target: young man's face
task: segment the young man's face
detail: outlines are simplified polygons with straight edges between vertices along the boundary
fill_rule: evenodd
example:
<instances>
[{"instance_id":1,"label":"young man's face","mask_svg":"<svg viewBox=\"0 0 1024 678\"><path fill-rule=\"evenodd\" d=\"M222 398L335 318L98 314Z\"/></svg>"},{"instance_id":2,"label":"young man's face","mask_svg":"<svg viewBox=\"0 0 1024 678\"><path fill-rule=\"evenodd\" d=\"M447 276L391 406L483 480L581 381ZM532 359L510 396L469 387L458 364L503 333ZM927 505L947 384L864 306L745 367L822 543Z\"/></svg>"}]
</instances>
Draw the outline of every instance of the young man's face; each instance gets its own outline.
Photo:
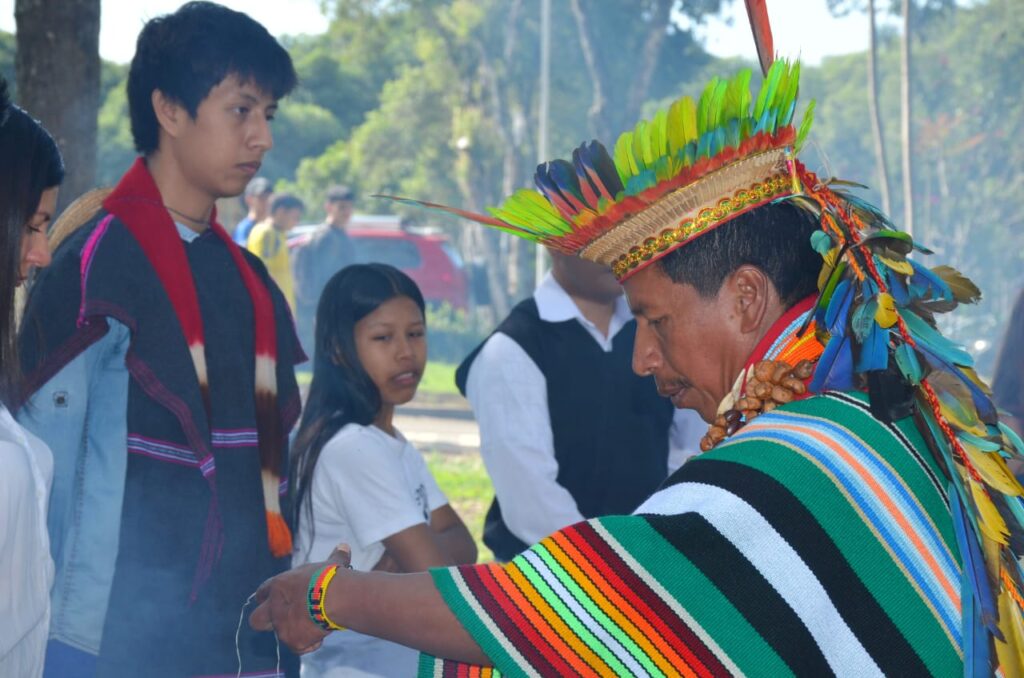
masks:
<instances>
[{"instance_id":1,"label":"young man's face","mask_svg":"<svg viewBox=\"0 0 1024 678\"><path fill-rule=\"evenodd\" d=\"M288 232L298 225L301 220L303 213L303 209L298 207L293 208L280 208L274 211L272 218L274 228L283 232Z\"/></svg>"},{"instance_id":2,"label":"young man's face","mask_svg":"<svg viewBox=\"0 0 1024 678\"><path fill-rule=\"evenodd\" d=\"M239 195L259 170L264 155L273 145L270 123L277 111L277 101L251 83L241 83L236 76L230 75L212 89L199 106L194 119L185 114L183 121L174 134L163 138L160 152L169 151L174 157L184 180L193 188L215 199Z\"/></svg>"},{"instance_id":3,"label":"young man's face","mask_svg":"<svg viewBox=\"0 0 1024 678\"><path fill-rule=\"evenodd\" d=\"M345 200L338 201L327 201L325 204L325 211L328 222L338 227L343 228L348 224L353 212L353 202Z\"/></svg>"}]
</instances>

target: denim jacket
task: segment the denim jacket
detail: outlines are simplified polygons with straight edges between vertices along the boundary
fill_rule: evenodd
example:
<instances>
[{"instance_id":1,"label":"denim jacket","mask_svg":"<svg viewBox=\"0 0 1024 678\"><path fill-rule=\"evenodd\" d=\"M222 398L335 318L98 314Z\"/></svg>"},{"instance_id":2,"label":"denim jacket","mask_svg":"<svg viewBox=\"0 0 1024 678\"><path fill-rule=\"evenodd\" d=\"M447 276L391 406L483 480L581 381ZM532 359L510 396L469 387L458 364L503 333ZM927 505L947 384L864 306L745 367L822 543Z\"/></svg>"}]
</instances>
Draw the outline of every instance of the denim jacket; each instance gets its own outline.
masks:
<instances>
[{"instance_id":1,"label":"denim jacket","mask_svg":"<svg viewBox=\"0 0 1024 678\"><path fill-rule=\"evenodd\" d=\"M93 655L98 655L117 556L127 461L126 430L129 375L125 362L130 333L124 325L108 317L109 331L64 367L30 398L17 414L20 424L47 443L54 455L54 476L49 508L48 527L56 574L51 597L52 606L50 638Z\"/></svg>"}]
</instances>

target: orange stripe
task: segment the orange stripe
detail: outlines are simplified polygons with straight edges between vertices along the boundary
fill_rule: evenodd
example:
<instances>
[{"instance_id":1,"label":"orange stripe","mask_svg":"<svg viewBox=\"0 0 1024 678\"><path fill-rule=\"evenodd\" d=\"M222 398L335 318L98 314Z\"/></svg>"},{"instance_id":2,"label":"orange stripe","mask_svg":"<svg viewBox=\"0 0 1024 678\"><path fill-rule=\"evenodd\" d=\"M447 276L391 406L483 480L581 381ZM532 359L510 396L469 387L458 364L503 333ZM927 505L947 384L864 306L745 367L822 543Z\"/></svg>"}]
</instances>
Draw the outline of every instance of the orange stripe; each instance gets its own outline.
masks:
<instances>
[{"instance_id":1,"label":"orange stripe","mask_svg":"<svg viewBox=\"0 0 1024 678\"><path fill-rule=\"evenodd\" d=\"M771 429L778 430L786 430L808 435L835 452L850 465L874 492L883 505L889 510L890 514L914 544L935 578L951 600L959 599L959 590L955 591L942 573L942 569L901 512L893 503L875 479L855 457L851 455L834 441L817 431L788 424L784 424L772 421ZM757 431L756 420L753 425ZM766 424L760 428L769 428Z\"/></svg>"},{"instance_id":2,"label":"orange stripe","mask_svg":"<svg viewBox=\"0 0 1024 678\"><path fill-rule=\"evenodd\" d=\"M572 643L570 639L576 636L539 593L528 599L522 592L536 589L513 561L506 566L504 573L510 580L512 585L502 587L513 602L530 620L539 633L547 640L555 651L559 653L561 659L582 675L593 676L601 675L594 669L595 664L584 661L580 654L591 651L581 642ZM603 660L595 658L597 662L604 664Z\"/></svg>"},{"instance_id":3,"label":"orange stripe","mask_svg":"<svg viewBox=\"0 0 1024 678\"><path fill-rule=\"evenodd\" d=\"M651 640L661 635L644 618L629 601L625 600L612 585L598 589L594 581L607 581L564 534L557 532L550 537L560 550L548 549L552 555L582 589L586 591L594 603L622 628L627 634L666 675L672 675L678 672L682 675L694 678L699 674L690 669L696 658L686 658L678 654L666 642L657 647Z\"/></svg>"}]
</instances>

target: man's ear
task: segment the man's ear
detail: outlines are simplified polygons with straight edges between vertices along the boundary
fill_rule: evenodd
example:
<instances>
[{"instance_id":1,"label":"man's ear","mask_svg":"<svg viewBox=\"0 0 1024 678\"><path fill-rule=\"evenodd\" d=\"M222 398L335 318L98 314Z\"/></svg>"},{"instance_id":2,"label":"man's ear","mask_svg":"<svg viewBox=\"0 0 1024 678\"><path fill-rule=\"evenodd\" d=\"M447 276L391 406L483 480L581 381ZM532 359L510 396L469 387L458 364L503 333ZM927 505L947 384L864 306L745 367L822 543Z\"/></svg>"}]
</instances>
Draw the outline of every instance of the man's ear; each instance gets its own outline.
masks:
<instances>
[{"instance_id":1,"label":"man's ear","mask_svg":"<svg viewBox=\"0 0 1024 678\"><path fill-rule=\"evenodd\" d=\"M166 96L159 89L154 89L151 95L151 100L155 115L161 129L172 138L177 137L189 115L183 106Z\"/></svg>"},{"instance_id":2,"label":"man's ear","mask_svg":"<svg viewBox=\"0 0 1024 678\"><path fill-rule=\"evenodd\" d=\"M749 265L742 265L725 281L732 296L733 311L738 322L738 328L743 334L758 332L762 329L774 294L774 287L768 277L760 268Z\"/></svg>"}]
</instances>

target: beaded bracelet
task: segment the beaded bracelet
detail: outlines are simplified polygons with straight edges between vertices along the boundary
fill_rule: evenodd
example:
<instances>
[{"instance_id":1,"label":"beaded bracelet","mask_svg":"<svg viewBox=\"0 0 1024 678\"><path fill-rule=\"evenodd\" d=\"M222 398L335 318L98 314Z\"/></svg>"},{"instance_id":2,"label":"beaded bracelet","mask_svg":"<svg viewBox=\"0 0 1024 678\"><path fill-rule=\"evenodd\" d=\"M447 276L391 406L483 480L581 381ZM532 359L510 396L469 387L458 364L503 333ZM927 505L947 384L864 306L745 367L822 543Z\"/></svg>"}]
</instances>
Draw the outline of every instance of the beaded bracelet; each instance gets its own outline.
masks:
<instances>
[{"instance_id":1,"label":"beaded bracelet","mask_svg":"<svg viewBox=\"0 0 1024 678\"><path fill-rule=\"evenodd\" d=\"M338 565L327 565L315 572L311 578L307 595L308 612L313 622L326 631L344 630L345 629L328 618L324 605L329 585L337 573Z\"/></svg>"}]
</instances>

